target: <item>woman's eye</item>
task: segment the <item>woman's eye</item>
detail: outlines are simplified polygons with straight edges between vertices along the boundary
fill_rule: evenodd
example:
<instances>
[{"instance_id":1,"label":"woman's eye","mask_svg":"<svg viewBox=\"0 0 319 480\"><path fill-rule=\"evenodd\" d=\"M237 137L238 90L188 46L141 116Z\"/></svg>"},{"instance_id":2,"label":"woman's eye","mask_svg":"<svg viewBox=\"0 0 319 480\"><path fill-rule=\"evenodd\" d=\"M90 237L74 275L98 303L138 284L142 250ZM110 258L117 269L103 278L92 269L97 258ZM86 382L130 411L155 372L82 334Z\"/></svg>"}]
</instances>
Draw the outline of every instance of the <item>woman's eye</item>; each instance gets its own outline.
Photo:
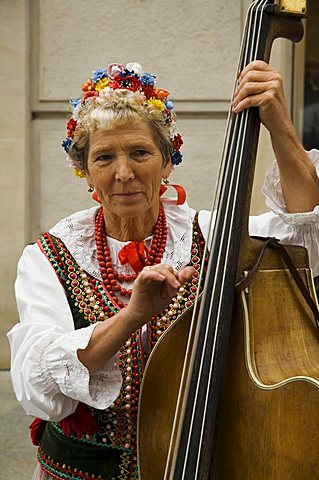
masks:
<instances>
[{"instance_id":1,"label":"woman's eye","mask_svg":"<svg viewBox=\"0 0 319 480\"><path fill-rule=\"evenodd\" d=\"M150 153L147 150L143 149L139 149L135 151L134 153L137 157L141 157L146 156Z\"/></svg>"},{"instance_id":2,"label":"woman's eye","mask_svg":"<svg viewBox=\"0 0 319 480\"><path fill-rule=\"evenodd\" d=\"M96 161L100 161L104 162L106 161L110 161L112 157L110 154L101 154L103 155L99 155L96 159Z\"/></svg>"}]
</instances>

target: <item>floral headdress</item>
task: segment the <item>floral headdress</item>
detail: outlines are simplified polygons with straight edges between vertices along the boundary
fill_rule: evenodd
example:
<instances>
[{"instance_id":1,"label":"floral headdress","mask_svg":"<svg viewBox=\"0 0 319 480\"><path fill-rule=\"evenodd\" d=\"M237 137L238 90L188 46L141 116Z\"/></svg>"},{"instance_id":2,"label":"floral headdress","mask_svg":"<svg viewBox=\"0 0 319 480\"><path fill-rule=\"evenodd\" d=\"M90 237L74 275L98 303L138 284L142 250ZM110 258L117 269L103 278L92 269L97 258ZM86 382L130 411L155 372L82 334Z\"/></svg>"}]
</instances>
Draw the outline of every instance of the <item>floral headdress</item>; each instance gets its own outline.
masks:
<instances>
[{"instance_id":1,"label":"floral headdress","mask_svg":"<svg viewBox=\"0 0 319 480\"><path fill-rule=\"evenodd\" d=\"M74 142L74 135L78 125L81 124L80 113L86 102L95 102L98 97L111 100L113 91L120 89L139 93L141 102L146 108L150 106L159 110L162 112L164 124L169 127L169 135L172 146L171 155L171 161L172 167L181 163L183 157L180 151L183 141L181 136L176 130L176 123L173 118L173 112L174 106L172 102L169 98L169 92L164 89L155 87L156 83L156 77L148 72L144 72L141 65L137 63L131 63L123 64L111 63L104 69L94 70L90 79L80 87L84 93L82 97L77 99L71 98L70 103L73 110L70 118L67 124L67 138L63 141L62 145L67 154L67 158L74 170L75 175L81 177L86 177L85 172L82 166L68 155L69 150Z\"/></svg>"}]
</instances>

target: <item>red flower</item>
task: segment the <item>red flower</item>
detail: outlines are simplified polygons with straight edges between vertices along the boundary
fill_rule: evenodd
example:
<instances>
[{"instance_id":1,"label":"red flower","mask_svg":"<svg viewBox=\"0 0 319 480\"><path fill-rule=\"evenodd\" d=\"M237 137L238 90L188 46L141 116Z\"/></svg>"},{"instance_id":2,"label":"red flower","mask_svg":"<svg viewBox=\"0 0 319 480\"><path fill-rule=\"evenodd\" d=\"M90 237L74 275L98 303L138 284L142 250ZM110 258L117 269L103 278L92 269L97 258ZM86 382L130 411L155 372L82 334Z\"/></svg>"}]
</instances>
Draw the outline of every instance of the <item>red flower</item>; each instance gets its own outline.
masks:
<instances>
[{"instance_id":1,"label":"red flower","mask_svg":"<svg viewBox=\"0 0 319 480\"><path fill-rule=\"evenodd\" d=\"M143 85L142 87L142 91L147 99L149 99L155 96L155 88L154 90L153 86L147 85Z\"/></svg>"},{"instance_id":2,"label":"red flower","mask_svg":"<svg viewBox=\"0 0 319 480\"><path fill-rule=\"evenodd\" d=\"M67 122L67 126L68 136L69 138L73 138L75 129L77 125L77 121L72 118Z\"/></svg>"},{"instance_id":3,"label":"red flower","mask_svg":"<svg viewBox=\"0 0 319 480\"><path fill-rule=\"evenodd\" d=\"M175 151L178 151L181 147L183 144L183 140L180 134L177 134L173 139L172 141Z\"/></svg>"},{"instance_id":4,"label":"red flower","mask_svg":"<svg viewBox=\"0 0 319 480\"><path fill-rule=\"evenodd\" d=\"M84 104L85 100L90 97L93 96L97 96L100 94L96 91L87 91L83 97L81 101L81 104Z\"/></svg>"},{"instance_id":5,"label":"red flower","mask_svg":"<svg viewBox=\"0 0 319 480\"><path fill-rule=\"evenodd\" d=\"M168 97L169 93L170 92L166 90L161 88L162 89L156 89L155 92L155 97L160 100L164 102L167 97Z\"/></svg>"},{"instance_id":6,"label":"red flower","mask_svg":"<svg viewBox=\"0 0 319 480\"><path fill-rule=\"evenodd\" d=\"M89 91L93 91L95 89L95 85L91 80L90 78L85 84L84 82L81 86L81 89L85 92Z\"/></svg>"},{"instance_id":7,"label":"red flower","mask_svg":"<svg viewBox=\"0 0 319 480\"><path fill-rule=\"evenodd\" d=\"M170 125L172 122L172 115L170 110L169 109L165 109L165 124Z\"/></svg>"},{"instance_id":8,"label":"red flower","mask_svg":"<svg viewBox=\"0 0 319 480\"><path fill-rule=\"evenodd\" d=\"M108 86L114 89L124 89L132 91L136 91L141 87L141 83L136 77L128 75L124 77L120 75L116 75L113 82L108 82Z\"/></svg>"}]
</instances>

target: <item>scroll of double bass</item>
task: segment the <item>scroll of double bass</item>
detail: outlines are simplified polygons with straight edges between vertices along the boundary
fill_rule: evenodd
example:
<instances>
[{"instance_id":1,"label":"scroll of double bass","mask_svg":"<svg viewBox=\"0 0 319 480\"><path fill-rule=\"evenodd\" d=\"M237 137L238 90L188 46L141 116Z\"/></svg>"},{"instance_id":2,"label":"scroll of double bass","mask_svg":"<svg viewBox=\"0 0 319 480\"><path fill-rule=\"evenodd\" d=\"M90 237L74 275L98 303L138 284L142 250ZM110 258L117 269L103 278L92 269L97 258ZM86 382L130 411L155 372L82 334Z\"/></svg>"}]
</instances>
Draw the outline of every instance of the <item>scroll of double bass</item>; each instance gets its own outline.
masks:
<instances>
[{"instance_id":1,"label":"scroll of double bass","mask_svg":"<svg viewBox=\"0 0 319 480\"><path fill-rule=\"evenodd\" d=\"M258 109L252 108L236 115L230 111L217 193L216 216L213 233L208 245L210 255L203 292L193 311L188 311L163 334L148 362L142 387L138 427L140 476L142 480L213 480L307 480L319 477L319 338L313 313L294 281L285 262L276 250L266 249L258 272L239 298L235 294L235 287L253 268L264 244L248 236L248 218L260 123ZM305 7L303 0L254 0L248 12L238 69L242 69L255 58L268 61L273 40L279 36L298 42L303 36L302 19ZM315 298L306 249L289 246L287 250L302 279L310 297Z\"/></svg>"}]
</instances>

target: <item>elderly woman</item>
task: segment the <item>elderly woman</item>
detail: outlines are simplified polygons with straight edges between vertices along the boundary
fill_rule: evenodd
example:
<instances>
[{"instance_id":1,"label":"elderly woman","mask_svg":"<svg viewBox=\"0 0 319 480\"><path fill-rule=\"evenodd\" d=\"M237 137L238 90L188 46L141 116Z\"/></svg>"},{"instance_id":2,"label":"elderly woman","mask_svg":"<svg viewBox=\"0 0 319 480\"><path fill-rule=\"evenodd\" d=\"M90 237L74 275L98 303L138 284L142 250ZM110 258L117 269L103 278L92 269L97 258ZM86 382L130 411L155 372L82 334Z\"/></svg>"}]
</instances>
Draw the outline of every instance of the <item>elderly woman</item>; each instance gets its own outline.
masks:
<instances>
[{"instance_id":1,"label":"elderly woman","mask_svg":"<svg viewBox=\"0 0 319 480\"><path fill-rule=\"evenodd\" d=\"M68 137L63 143L76 175L86 178L89 188L99 205L63 219L33 245L26 247L19 263L16 294L21 322L8 333L12 351L12 380L17 398L28 414L37 417L31 426L32 441L39 446L36 479L138 479L136 436L139 390L145 364L152 349L164 330L176 319L177 311L185 311L194 301L198 283L198 259L202 259L209 221L208 212L196 212L185 203L183 190L177 186L177 201L173 203L160 198L173 167L181 162L182 139L176 128L174 109L168 91L155 87L155 76L143 71L138 63L110 64L106 69L96 70L88 81L82 85L83 97L72 101L73 113L67 125ZM277 162L272 168L264 188L272 212L251 219L251 233L257 235L273 235L287 242L306 245L315 275L319 274L317 230L319 190L315 165L319 159L319 151L306 153L299 142L288 115L279 73L265 63L257 61L249 65L240 76L233 107L235 112L258 105L262 121L270 131Z\"/></svg>"}]
</instances>

